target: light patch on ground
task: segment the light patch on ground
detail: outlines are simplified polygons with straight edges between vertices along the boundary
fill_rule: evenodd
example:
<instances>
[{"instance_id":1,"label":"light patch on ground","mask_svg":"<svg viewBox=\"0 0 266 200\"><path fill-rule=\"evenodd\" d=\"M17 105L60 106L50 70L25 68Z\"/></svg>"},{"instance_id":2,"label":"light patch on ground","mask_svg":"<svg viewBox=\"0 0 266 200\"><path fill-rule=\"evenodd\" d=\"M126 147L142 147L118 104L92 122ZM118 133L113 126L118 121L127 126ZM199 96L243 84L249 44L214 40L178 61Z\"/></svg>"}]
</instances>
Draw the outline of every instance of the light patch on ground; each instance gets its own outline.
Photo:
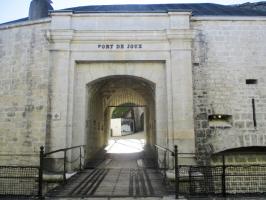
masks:
<instances>
[{"instance_id":1,"label":"light patch on ground","mask_svg":"<svg viewBox=\"0 0 266 200\"><path fill-rule=\"evenodd\" d=\"M111 140L110 138L108 145L105 149L107 152L108 153L135 153L140 152L144 150L144 148L146 141L143 139L116 139L112 138Z\"/></svg>"}]
</instances>

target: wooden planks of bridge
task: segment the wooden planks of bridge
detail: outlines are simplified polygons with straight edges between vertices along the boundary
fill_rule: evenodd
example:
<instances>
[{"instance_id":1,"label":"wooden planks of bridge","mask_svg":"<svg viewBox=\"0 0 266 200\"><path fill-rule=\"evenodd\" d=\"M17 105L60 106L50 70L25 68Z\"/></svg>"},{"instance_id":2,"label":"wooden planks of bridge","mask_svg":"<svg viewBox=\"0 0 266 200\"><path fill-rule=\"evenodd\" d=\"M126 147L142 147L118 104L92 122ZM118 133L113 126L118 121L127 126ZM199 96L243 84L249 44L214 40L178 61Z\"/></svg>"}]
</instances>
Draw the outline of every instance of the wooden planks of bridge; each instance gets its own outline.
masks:
<instances>
[{"instance_id":1,"label":"wooden planks of bridge","mask_svg":"<svg viewBox=\"0 0 266 200\"><path fill-rule=\"evenodd\" d=\"M165 192L164 186L162 184L162 178L160 174L154 169L147 169L143 168L135 169L127 169L123 168L119 169L98 168L94 169L88 169L74 176L69 180L67 184L58 187L48 193L46 197L160 197L164 196Z\"/></svg>"}]
</instances>

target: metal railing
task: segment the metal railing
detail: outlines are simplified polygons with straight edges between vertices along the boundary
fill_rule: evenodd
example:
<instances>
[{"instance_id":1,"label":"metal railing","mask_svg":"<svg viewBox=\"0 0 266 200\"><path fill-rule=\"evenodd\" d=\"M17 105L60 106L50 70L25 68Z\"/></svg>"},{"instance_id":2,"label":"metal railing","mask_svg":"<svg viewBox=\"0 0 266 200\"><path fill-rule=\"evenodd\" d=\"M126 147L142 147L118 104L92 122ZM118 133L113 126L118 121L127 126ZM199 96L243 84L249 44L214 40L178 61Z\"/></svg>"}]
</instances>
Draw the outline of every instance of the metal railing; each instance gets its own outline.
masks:
<instances>
[{"instance_id":1,"label":"metal railing","mask_svg":"<svg viewBox=\"0 0 266 200\"><path fill-rule=\"evenodd\" d=\"M167 152L171 154L174 158L174 164L175 180L175 198L178 199L179 197L179 178L178 161L178 149L177 145L174 145L174 150L171 150L169 149L156 144L154 146L159 150L163 151L164 153L164 157L163 166L165 166L161 169L163 169L164 179L165 180L167 179L166 175L167 165L166 161L167 159ZM160 166L159 167L160 169Z\"/></svg>"},{"instance_id":2,"label":"metal railing","mask_svg":"<svg viewBox=\"0 0 266 200\"><path fill-rule=\"evenodd\" d=\"M6 199L13 198L17 199L24 198L28 199L39 196L38 195L38 179L39 167L35 166L0 166L0 199Z\"/></svg>"},{"instance_id":3,"label":"metal railing","mask_svg":"<svg viewBox=\"0 0 266 200\"><path fill-rule=\"evenodd\" d=\"M187 172L188 176L184 179L180 178L180 194L191 196L221 196L226 198L230 196L262 196L266 194L266 165L226 165L224 166L179 166L179 169Z\"/></svg>"},{"instance_id":4,"label":"metal railing","mask_svg":"<svg viewBox=\"0 0 266 200\"><path fill-rule=\"evenodd\" d=\"M169 166L167 162L167 153L174 157L174 168L175 178L170 187L174 187L175 198L178 199L180 194L187 196L221 196L225 198L229 196L258 196L260 195L265 196L266 192L266 165L238 165L240 164L230 165L226 164L225 161L226 155L221 153L220 157L222 162L218 165L208 165L204 166L192 165L179 165L179 155L185 155L193 153L178 153L177 146L174 146L174 150L169 149L155 144L156 150L164 152L163 156L163 160L161 166L159 164L159 168L162 172L165 179L166 177L166 171L169 170ZM158 162L160 162L158 157Z\"/></svg>"},{"instance_id":5,"label":"metal railing","mask_svg":"<svg viewBox=\"0 0 266 200\"><path fill-rule=\"evenodd\" d=\"M232 195L238 195L242 196L249 195L266 195L266 165L241 165L237 164L233 165L229 165L225 163L226 155L220 155L222 163L219 160L219 165L198 166L194 165L180 165L178 155L182 155L184 153L178 153L178 147L174 146L173 150L157 145L155 145L156 149L163 152L163 158L162 165L159 167L163 172L166 179L166 172L169 168L167 161L167 156L174 156L175 181L171 183L177 200L180 194L190 196L221 196L226 197ZM43 200L43 176L45 160L49 155L61 152L63 152L63 168L62 170L63 182L66 183L67 179L66 175L67 171L67 151L75 149L79 150L79 160L79 170L82 170L82 148L84 149L83 145L77 146L44 153L44 147L40 147L40 166L30 166L26 167L14 166L0 166L0 199L2 198L7 199L11 197L28 199L36 197Z\"/></svg>"},{"instance_id":6,"label":"metal railing","mask_svg":"<svg viewBox=\"0 0 266 200\"><path fill-rule=\"evenodd\" d=\"M175 184L174 188L175 194L175 198L178 199L180 194L180 188L182 190L182 186L180 187L180 173L182 173L182 168L183 170L184 166L179 165L179 155L189 155L193 154L194 155L193 153L180 153L179 154L177 145L174 145L174 150L170 150L169 148L163 147L157 144L155 144L156 149L164 152L163 159L163 165L162 169L159 165L159 169L163 171L164 181L166 181L167 177L166 171L169 169L167 162L167 153L171 153L169 154L174 157L174 169L175 179L174 184ZM222 172L218 175L221 177L221 193L223 197L226 197L226 186L225 169L226 171L225 158L223 154L222 157L222 166L220 166ZM189 178L189 189L186 194L192 194L192 178L194 178L192 175L192 171L191 169L196 166L189 166L188 176ZM208 167L205 168L208 169ZM185 193L183 192L181 192L181 193Z\"/></svg>"},{"instance_id":7,"label":"metal railing","mask_svg":"<svg viewBox=\"0 0 266 200\"><path fill-rule=\"evenodd\" d=\"M44 158L46 158L50 155L55 154L61 152L63 152L63 169L62 173L63 179L63 183L66 184L67 180L66 174L67 172L67 153L69 150L78 149L79 149L79 171L83 170L82 169L82 149L83 147L83 151L85 145L78 145L80 146L76 146L65 148L64 148L49 152L45 153L44 151L44 147L42 145L40 148L40 159L39 178L39 184L38 195L41 200L43 197L43 176L45 160ZM84 151L83 153L84 156Z\"/></svg>"}]
</instances>

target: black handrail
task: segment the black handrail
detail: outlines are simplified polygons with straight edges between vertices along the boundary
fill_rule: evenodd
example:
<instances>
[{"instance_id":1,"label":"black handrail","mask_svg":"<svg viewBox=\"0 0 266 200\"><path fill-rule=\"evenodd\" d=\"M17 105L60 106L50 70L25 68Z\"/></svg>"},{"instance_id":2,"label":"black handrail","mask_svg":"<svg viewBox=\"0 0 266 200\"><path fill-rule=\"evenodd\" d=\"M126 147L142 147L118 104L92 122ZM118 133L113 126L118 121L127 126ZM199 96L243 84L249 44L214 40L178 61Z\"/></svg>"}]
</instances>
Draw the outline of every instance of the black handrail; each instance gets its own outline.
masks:
<instances>
[{"instance_id":1,"label":"black handrail","mask_svg":"<svg viewBox=\"0 0 266 200\"><path fill-rule=\"evenodd\" d=\"M173 157L174 155L174 160L175 178L175 198L178 199L179 195L179 176L178 155L195 155L195 153L178 153L178 148L176 144L174 147L174 151L171 150L165 147L155 144L154 146L158 149L162 150L162 151L166 152L170 152ZM221 183L222 195L225 199L226 195L226 176L225 172L226 168L225 161L225 156L226 155L222 154L222 164ZM164 155L164 173L166 177L166 153ZM191 170L189 170L189 178L191 184ZM191 185L189 186L191 187ZM190 189L191 192L191 188Z\"/></svg>"},{"instance_id":2,"label":"black handrail","mask_svg":"<svg viewBox=\"0 0 266 200\"><path fill-rule=\"evenodd\" d=\"M158 149L165 151L165 152L170 152L173 157L174 155L174 163L175 179L175 198L178 199L179 197L179 178L178 161L178 149L177 145L174 145L174 151L171 150L165 147L163 147L157 144L153 145ZM166 153L164 155L164 170L166 170ZM164 171L164 176L166 176L166 171Z\"/></svg>"},{"instance_id":3,"label":"black handrail","mask_svg":"<svg viewBox=\"0 0 266 200\"><path fill-rule=\"evenodd\" d=\"M63 162L64 160L63 173L63 183L65 184L67 180L66 177L66 166L67 158L66 151L74 149L79 148L79 169L81 172L82 168L82 150L80 149L85 148L83 147L87 145L78 145L80 146L76 146L64 148L49 152L45 153L44 152L44 146L41 146L40 149L40 160L39 177L39 189L38 193L39 199L43 199L42 189L44 188L42 187L43 181L43 176L44 158L47 157L49 155L60 152L64 152L64 157Z\"/></svg>"},{"instance_id":4,"label":"black handrail","mask_svg":"<svg viewBox=\"0 0 266 200\"><path fill-rule=\"evenodd\" d=\"M43 165L44 155L43 157L44 153L44 148L42 145L40 148L40 159L39 163L40 161L39 176L39 184L38 182L39 186L38 191L38 196L40 200L44 199L43 198L42 189L43 191L42 183L43 185Z\"/></svg>"},{"instance_id":5,"label":"black handrail","mask_svg":"<svg viewBox=\"0 0 266 200\"><path fill-rule=\"evenodd\" d=\"M163 147L157 144L154 145L154 146L159 149L163 150L164 151L170 151L168 152L173 153L175 152L165 147Z\"/></svg>"},{"instance_id":6,"label":"black handrail","mask_svg":"<svg viewBox=\"0 0 266 200\"><path fill-rule=\"evenodd\" d=\"M44 157L46 157L48 155L56 153L63 151L66 151L77 148L80 148L86 145L78 145L80 146L76 146L65 148L60 149L46 153L44 153Z\"/></svg>"}]
</instances>

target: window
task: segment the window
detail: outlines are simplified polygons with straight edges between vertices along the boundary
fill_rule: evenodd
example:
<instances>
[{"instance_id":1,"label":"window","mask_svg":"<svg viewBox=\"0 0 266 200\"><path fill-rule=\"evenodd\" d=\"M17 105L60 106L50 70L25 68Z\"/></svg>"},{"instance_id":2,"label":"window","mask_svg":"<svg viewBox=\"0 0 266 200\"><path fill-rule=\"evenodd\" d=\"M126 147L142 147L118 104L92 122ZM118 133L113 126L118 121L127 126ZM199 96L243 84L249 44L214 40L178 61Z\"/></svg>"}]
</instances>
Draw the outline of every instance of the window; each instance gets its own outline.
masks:
<instances>
[{"instance_id":1,"label":"window","mask_svg":"<svg viewBox=\"0 0 266 200\"><path fill-rule=\"evenodd\" d=\"M251 84L257 84L257 79L246 79L246 84L250 85Z\"/></svg>"}]
</instances>

